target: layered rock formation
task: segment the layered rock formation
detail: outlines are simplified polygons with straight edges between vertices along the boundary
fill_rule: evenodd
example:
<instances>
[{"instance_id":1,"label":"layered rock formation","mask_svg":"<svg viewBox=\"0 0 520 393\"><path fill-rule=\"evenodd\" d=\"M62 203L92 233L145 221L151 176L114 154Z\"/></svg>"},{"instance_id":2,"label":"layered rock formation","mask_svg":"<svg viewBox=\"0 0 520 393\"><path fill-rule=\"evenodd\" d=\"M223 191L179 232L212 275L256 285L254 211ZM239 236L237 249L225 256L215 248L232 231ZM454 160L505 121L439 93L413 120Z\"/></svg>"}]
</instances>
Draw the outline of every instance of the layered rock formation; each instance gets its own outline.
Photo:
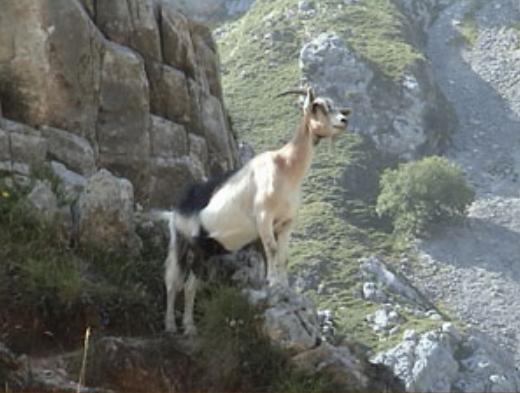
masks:
<instances>
[{"instance_id":1,"label":"layered rock formation","mask_svg":"<svg viewBox=\"0 0 520 393\"><path fill-rule=\"evenodd\" d=\"M27 176L31 167L49 160L57 161L79 175L90 176L99 168L106 168L117 175L127 177L135 187L137 201L154 206L169 207L175 200L179 187L187 181L232 168L237 164L236 145L229 126L220 88L218 56L209 29L190 20L169 6L151 0L120 3L111 1L9 1L3 3L0 18L0 99L4 118L0 127L0 170Z\"/></svg>"}]
</instances>

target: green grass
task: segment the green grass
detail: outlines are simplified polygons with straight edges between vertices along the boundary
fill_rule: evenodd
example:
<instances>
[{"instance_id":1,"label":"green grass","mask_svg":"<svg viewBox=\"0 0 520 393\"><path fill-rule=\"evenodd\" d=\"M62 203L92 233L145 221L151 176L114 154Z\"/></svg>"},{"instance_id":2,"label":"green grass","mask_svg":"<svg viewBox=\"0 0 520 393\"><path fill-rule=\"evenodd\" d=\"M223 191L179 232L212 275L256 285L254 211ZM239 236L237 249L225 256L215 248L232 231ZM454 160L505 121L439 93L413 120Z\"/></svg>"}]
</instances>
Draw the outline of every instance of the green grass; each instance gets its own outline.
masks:
<instances>
[{"instance_id":1,"label":"green grass","mask_svg":"<svg viewBox=\"0 0 520 393\"><path fill-rule=\"evenodd\" d=\"M71 246L59 222L34 216L24 203L24 198L30 188L9 187L0 179L0 270L0 302L3 306L0 312L2 319L10 322L1 327L2 340L16 350L29 350L34 342L42 342L42 335L53 335L53 344L74 345L87 326L94 326L97 331L103 330L122 333L134 333L156 331L160 329L160 315L162 308L162 263L164 259L163 251L151 250L146 246L142 255L134 258L107 253L102 250L84 250ZM140 315L139 320L134 319L136 314Z\"/></svg>"},{"instance_id":2,"label":"green grass","mask_svg":"<svg viewBox=\"0 0 520 393\"><path fill-rule=\"evenodd\" d=\"M460 24L457 28L463 39L468 45L473 46L477 40L479 32L477 23L476 18L477 14L482 8L486 3L482 0L472 0L465 12L462 20Z\"/></svg>"}]
</instances>

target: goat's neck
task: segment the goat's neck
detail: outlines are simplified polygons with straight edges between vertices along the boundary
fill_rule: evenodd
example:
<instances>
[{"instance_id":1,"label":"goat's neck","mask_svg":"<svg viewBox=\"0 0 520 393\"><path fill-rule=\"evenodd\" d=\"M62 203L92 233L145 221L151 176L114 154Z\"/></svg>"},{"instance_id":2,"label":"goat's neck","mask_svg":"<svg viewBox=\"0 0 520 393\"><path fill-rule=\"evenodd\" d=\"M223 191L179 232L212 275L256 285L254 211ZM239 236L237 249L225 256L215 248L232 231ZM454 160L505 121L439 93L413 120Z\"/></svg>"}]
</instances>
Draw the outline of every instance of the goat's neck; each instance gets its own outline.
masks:
<instances>
[{"instance_id":1,"label":"goat's neck","mask_svg":"<svg viewBox=\"0 0 520 393\"><path fill-rule=\"evenodd\" d=\"M291 141L286 144L283 149L287 164L287 168L293 181L298 184L302 181L310 166L313 156L313 149L314 141L307 122L305 118L304 118L292 137Z\"/></svg>"}]
</instances>

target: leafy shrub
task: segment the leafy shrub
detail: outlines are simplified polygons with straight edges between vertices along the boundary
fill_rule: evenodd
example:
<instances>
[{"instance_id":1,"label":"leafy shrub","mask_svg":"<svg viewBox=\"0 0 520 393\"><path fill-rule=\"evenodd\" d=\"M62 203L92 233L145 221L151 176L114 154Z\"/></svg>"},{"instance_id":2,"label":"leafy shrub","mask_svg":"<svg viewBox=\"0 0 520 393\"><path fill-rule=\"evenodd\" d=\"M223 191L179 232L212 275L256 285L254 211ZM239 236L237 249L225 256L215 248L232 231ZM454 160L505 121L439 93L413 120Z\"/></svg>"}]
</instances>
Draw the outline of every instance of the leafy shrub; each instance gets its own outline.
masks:
<instances>
[{"instance_id":1,"label":"leafy shrub","mask_svg":"<svg viewBox=\"0 0 520 393\"><path fill-rule=\"evenodd\" d=\"M381 191L377 201L376 211L380 216L385 215L390 217L393 221L395 229L400 232L418 234L426 230L429 224L443 220L462 216L474 197L474 191L465 179L461 170L454 164L442 157L432 156L419 161L400 164L397 169L388 169L383 173L380 183Z\"/></svg>"}]
</instances>

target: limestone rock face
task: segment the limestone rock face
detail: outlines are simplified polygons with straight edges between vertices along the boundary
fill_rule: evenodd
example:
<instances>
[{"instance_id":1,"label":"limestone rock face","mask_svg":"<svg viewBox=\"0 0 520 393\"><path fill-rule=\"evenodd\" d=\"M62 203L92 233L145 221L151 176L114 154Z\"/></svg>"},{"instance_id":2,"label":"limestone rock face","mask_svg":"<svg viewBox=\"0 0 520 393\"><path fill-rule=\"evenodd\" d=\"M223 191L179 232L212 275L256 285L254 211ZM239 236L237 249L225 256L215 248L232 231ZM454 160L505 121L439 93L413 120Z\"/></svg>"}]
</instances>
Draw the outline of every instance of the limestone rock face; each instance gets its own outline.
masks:
<instances>
[{"instance_id":1,"label":"limestone rock face","mask_svg":"<svg viewBox=\"0 0 520 393\"><path fill-rule=\"evenodd\" d=\"M79 229L80 242L107 251L115 251L126 250L137 253L141 245L135 232L134 211L134 197L132 184L126 179L113 176L109 171L102 169L90 178L79 200L79 210L80 214Z\"/></svg>"},{"instance_id":2,"label":"limestone rock face","mask_svg":"<svg viewBox=\"0 0 520 393\"><path fill-rule=\"evenodd\" d=\"M497 346L480 334L474 333L464 334L460 332L450 323L444 323L441 329L430 331L419 335L413 331L405 331L402 342L390 350L380 353L374 357L373 362L385 364L393 369L394 373L402 379L405 383L407 391L416 392L449 392L453 391L474 392L493 392L516 391L520 388L520 374L514 368L512 360Z\"/></svg>"},{"instance_id":3,"label":"limestone rock face","mask_svg":"<svg viewBox=\"0 0 520 393\"><path fill-rule=\"evenodd\" d=\"M14 132L12 122L3 122L0 126L0 168L11 173L27 174L32 166L53 160L61 163L69 170L88 177L101 167L128 179L134 184L136 199L142 204L158 204L150 207L170 207L184 185L178 182L196 179L233 168L238 164L237 148L231 133L222 99L218 56L208 28L192 21L165 2L152 0L117 2L106 0L44 0L39 2L6 0L2 5L0 20L0 99L3 117L18 122Z\"/></svg>"},{"instance_id":4,"label":"limestone rock face","mask_svg":"<svg viewBox=\"0 0 520 393\"><path fill-rule=\"evenodd\" d=\"M303 77L303 83L316 86L320 94L327 95L340 105L356 106L352 118L352 124L370 137L381 151L406 159L411 159L426 153L434 153L440 150L450 133L452 126L447 105L434 82L433 75L425 63L418 61L410 67L399 82L382 81L375 70L366 62L349 49L335 33L322 33L303 46L300 55L300 67ZM346 78L344 70L349 70Z\"/></svg>"}]
</instances>

